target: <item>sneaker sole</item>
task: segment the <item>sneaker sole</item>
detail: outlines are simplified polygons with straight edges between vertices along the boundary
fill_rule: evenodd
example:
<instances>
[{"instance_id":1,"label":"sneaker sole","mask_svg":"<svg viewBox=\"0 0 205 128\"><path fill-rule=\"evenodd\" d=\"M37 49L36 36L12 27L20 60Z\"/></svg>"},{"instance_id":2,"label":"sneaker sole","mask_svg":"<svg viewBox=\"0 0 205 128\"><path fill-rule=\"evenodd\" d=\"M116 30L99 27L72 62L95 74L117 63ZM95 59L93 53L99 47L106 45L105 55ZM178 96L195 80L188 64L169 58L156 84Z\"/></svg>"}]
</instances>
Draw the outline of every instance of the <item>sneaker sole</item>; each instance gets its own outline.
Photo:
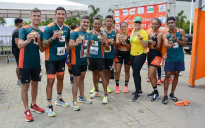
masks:
<instances>
[{"instance_id":1,"label":"sneaker sole","mask_svg":"<svg viewBox=\"0 0 205 128\"><path fill-rule=\"evenodd\" d=\"M35 112L40 114L44 113L44 111L42 112L37 111L31 108L30 107L30 111Z\"/></svg>"},{"instance_id":2,"label":"sneaker sole","mask_svg":"<svg viewBox=\"0 0 205 128\"><path fill-rule=\"evenodd\" d=\"M140 100L142 98L140 97L136 100L132 100L132 102L136 102Z\"/></svg>"},{"instance_id":3,"label":"sneaker sole","mask_svg":"<svg viewBox=\"0 0 205 128\"><path fill-rule=\"evenodd\" d=\"M174 101L171 97L169 98L173 100L171 101L178 102L178 100L176 101Z\"/></svg>"},{"instance_id":4,"label":"sneaker sole","mask_svg":"<svg viewBox=\"0 0 205 128\"><path fill-rule=\"evenodd\" d=\"M120 94L120 92L115 92L115 94Z\"/></svg>"},{"instance_id":5,"label":"sneaker sole","mask_svg":"<svg viewBox=\"0 0 205 128\"><path fill-rule=\"evenodd\" d=\"M65 107L69 107L69 104L68 106L64 106L61 104L55 103L56 106L61 106L67 108Z\"/></svg>"},{"instance_id":6,"label":"sneaker sole","mask_svg":"<svg viewBox=\"0 0 205 128\"><path fill-rule=\"evenodd\" d=\"M102 104L108 104L108 102L102 102Z\"/></svg>"},{"instance_id":7,"label":"sneaker sole","mask_svg":"<svg viewBox=\"0 0 205 128\"><path fill-rule=\"evenodd\" d=\"M72 109L75 111L80 111L80 109Z\"/></svg>"},{"instance_id":8,"label":"sneaker sole","mask_svg":"<svg viewBox=\"0 0 205 128\"><path fill-rule=\"evenodd\" d=\"M49 117L56 117L56 115L49 115L50 114L46 111L48 114Z\"/></svg>"},{"instance_id":9,"label":"sneaker sole","mask_svg":"<svg viewBox=\"0 0 205 128\"><path fill-rule=\"evenodd\" d=\"M151 101L152 102L157 102L159 100L160 96L159 94L159 98L158 96L157 100Z\"/></svg>"},{"instance_id":10,"label":"sneaker sole","mask_svg":"<svg viewBox=\"0 0 205 128\"><path fill-rule=\"evenodd\" d=\"M33 119L31 120L27 120L24 115L25 121L30 122L35 121Z\"/></svg>"},{"instance_id":11,"label":"sneaker sole","mask_svg":"<svg viewBox=\"0 0 205 128\"><path fill-rule=\"evenodd\" d=\"M78 101L78 103L83 103L88 104L92 104L92 102L90 103L83 101Z\"/></svg>"}]
</instances>

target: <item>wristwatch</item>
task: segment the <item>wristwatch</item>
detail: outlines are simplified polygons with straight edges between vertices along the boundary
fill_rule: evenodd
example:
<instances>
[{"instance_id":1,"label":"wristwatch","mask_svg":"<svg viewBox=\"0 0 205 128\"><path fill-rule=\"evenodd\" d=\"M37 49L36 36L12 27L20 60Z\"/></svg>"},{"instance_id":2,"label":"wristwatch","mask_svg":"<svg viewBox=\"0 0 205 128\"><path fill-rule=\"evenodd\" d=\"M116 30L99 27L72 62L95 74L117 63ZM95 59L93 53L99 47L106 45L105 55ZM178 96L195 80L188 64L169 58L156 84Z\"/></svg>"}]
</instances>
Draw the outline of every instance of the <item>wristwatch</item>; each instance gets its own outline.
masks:
<instances>
[{"instance_id":1,"label":"wristwatch","mask_svg":"<svg viewBox=\"0 0 205 128\"><path fill-rule=\"evenodd\" d=\"M144 38L142 37L139 39L142 40Z\"/></svg>"}]
</instances>

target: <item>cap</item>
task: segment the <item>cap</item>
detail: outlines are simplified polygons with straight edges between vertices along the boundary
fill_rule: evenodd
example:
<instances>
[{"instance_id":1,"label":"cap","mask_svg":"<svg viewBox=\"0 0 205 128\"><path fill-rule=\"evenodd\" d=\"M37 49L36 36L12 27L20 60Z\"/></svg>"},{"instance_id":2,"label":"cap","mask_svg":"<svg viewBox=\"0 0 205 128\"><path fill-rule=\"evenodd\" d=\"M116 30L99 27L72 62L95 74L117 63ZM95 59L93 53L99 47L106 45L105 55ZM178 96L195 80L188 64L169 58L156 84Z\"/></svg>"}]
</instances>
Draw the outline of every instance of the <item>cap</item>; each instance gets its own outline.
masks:
<instances>
[{"instance_id":1,"label":"cap","mask_svg":"<svg viewBox=\"0 0 205 128\"><path fill-rule=\"evenodd\" d=\"M135 17L134 22L138 21L142 23L142 18L138 16L139 17Z\"/></svg>"}]
</instances>

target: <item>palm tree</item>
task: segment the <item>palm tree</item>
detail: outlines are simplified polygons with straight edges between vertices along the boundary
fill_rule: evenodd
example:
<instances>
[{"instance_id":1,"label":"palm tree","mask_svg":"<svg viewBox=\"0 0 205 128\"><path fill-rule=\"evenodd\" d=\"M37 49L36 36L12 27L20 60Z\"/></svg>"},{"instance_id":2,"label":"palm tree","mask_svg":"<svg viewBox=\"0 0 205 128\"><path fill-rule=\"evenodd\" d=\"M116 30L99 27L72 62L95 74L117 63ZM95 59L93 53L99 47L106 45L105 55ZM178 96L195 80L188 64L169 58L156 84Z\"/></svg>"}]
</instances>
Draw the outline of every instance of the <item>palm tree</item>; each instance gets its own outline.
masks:
<instances>
[{"instance_id":1,"label":"palm tree","mask_svg":"<svg viewBox=\"0 0 205 128\"><path fill-rule=\"evenodd\" d=\"M4 18L0 18L0 25L4 25L3 26L6 24L6 20Z\"/></svg>"},{"instance_id":2,"label":"palm tree","mask_svg":"<svg viewBox=\"0 0 205 128\"><path fill-rule=\"evenodd\" d=\"M94 7L96 6L92 5L87 6L92 10L89 15L90 19L90 30L93 22L93 19L97 17L103 19L103 16L98 14L100 12L100 8L96 8Z\"/></svg>"},{"instance_id":3,"label":"palm tree","mask_svg":"<svg viewBox=\"0 0 205 128\"><path fill-rule=\"evenodd\" d=\"M179 28L181 28L183 23L185 23L185 19L187 19L187 16L183 15L184 11L182 9L182 11L178 13L179 14L175 17L177 24L175 25Z\"/></svg>"},{"instance_id":4,"label":"palm tree","mask_svg":"<svg viewBox=\"0 0 205 128\"><path fill-rule=\"evenodd\" d=\"M113 15L114 14L114 10L111 8L109 8L108 10L108 14L110 11Z\"/></svg>"}]
</instances>

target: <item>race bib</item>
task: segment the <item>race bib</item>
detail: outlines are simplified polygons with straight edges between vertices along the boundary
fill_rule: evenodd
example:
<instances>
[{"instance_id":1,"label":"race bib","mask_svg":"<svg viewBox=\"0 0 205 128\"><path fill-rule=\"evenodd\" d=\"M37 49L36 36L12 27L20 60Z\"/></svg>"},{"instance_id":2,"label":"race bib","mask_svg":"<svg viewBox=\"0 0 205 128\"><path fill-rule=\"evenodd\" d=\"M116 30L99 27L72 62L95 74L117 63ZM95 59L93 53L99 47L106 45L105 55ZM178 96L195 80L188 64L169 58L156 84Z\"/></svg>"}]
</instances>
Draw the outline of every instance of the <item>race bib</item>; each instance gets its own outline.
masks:
<instances>
[{"instance_id":1,"label":"race bib","mask_svg":"<svg viewBox=\"0 0 205 128\"><path fill-rule=\"evenodd\" d=\"M107 52L111 52L111 46L109 46L109 50L106 50L104 47L104 52L109 53Z\"/></svg>"},{"instance_id":2,"label":"race bib","mask_svg":"<svg viewBox=\"0 0 205 128\"><path fill-rule=\"evenodd\" d=\"M174 48L178 48L179 46L180 45L176 42L174 42L172 43L173 47Z\"/></svg>"},{"instance_id":3,"label":"race bib","mask_svg":"<svg viewBox=\"0 0 205 128\"><path fill-rule=\"evenodd\" d=\"M65 47L57 47L57 54L58 56L65 55Z\"/></svg>"},{"instance_id":4,"label":"race bib","mask_svg":"<svg viewBox=\"0 0 205 128\"><path fill-rule=\"evenodd\" d=\"M90 53L96 55L98 54L98 47L92 47L91 45L90 49Z\"/></svg>"},{"instance_id":5,"label":"race bib","mask_svg":"<svg viewBox=\"0 0 205 128\"><path fill-rule=\"evenodd\" d=\"M61 35L63 36L60 36L60 42L65 42L65 35Z\"/></svg>"},{"instance_id":6,"label":"race bib","mask_svg":"<svg viewBox=\"0 0 205 128\"><path fill-rule=\"evenodd\" d=\"M98 47L98 41L94 41L93 47L94 46Z\"/></svg>"}]
</instances>

